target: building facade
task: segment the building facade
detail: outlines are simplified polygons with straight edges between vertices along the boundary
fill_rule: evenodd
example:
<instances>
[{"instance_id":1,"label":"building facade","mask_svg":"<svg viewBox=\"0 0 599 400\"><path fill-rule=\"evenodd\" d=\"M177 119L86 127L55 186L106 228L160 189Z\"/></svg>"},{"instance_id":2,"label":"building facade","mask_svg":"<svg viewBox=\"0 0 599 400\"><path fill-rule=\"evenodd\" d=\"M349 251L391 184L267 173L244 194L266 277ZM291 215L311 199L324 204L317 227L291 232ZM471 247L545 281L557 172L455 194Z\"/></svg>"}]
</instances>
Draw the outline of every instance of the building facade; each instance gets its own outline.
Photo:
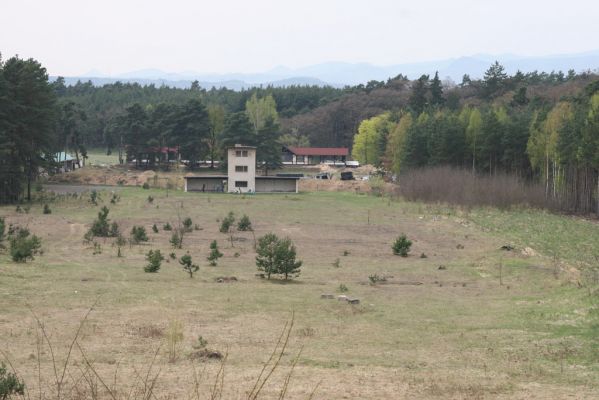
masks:
<instances>
[{"instance_id":1,"label":"building facade","mask_svg":"<svg viewBox=\"0 0 599 400\"><path fill-rule=\"evenodd\" d=\"M233 147L227 149L228 169L228 193L237 193L256 192L256 148L251 146L245 146L237 144Z\"/></svg>"}]
</instances>

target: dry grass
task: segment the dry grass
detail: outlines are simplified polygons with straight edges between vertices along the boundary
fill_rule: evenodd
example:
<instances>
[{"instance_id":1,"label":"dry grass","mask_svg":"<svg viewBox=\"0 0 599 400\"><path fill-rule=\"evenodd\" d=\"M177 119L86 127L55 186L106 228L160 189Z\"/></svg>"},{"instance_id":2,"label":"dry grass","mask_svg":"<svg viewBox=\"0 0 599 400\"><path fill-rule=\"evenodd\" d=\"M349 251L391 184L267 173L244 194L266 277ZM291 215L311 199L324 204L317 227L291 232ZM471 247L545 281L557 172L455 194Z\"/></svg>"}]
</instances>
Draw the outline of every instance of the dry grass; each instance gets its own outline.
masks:
<instances>
[{"instance_id":1,"label":"dry grass","mask_svg":"<svg viewBox=\"0 0 599 400\"><path fill-rule=\"evenodd\" d=\"M42 215L41 206L33 206L29 214L16 214L13 207L0 208L9 223L26 225L43 239L45 254L29 264L12 264L5 254L0 255L0 334L3 350L27 382L31 393L37 393L37 367L45 377L53 377L52 353L43 345L38 354L39 326L28 307L36 312L52 344L60 366L87 309L99 298L78 336L71 360L83 369L75 376L93 382L102 376L107 387L117 375L117 386L126 393L135 389L140 376L156 377L153 392L157 398L185 398L196 390L209 399L218 381L222 399L252 398L252 388L281 336L281 327L294 311L296 325L288 331L287 350L279 353L262 373L263 378L276 362L278 366L260 390L258 398L280 398L283 386L288 399L308 399L316 386L315 399L347 398L591 398L598 388L597 364L586 329L590 316L587 292L568 282L564 274L555 279L552 258L522 256L519 252L500 252L499 247L513 239L509 231L489 232L480 215L475 218L457 211L348 193L316 193L244 196L171 193L167 199L165 191L122 188L120 203L108 204L109 196L101 196L111 210L109 216L127 233L133 225L145 225L150 237L149 244L124 248L124 258L118 258L110 240L101 240L104 251L96 256L81 240L98 210L84 199L53 203L51 215ZM256 279L252 234L236 232L235 248L230 247L227 236L218 232L218 221L230 211L250 216L258 237L269 231L292 238L304 263L299 280L288 283ZM170 232L151 233L150 226L176 223L178 216L189 217L202 228L186 235L184 249L175 251L178 257L188 250L201 269L191 280L176 261L164 262L158 274L143 273L144 255L151 248L170 254ZM210 348L228 354L225 366L219 361L189 359L199 335L207 339ZM180 321L182 334L175 362L169 362L167 333L170 321ZM411 256L405 259L391 255L390 242L403 232L414 242ZM349 287L348 296L361 299L361 305L319 298L322 293L335 293L341 282ZM209 267L205 259L212 239L217 239L224 255L217 267ZM368 285L368 276L374 274L388 277L386 284ZM235 283L217 283L218 276L235 276ZM503 258L503 285L499 284L497 264ZM338 269L331 264L347 250ZM107 393L102 383L97 381L98 393ZM53 380L43 380L40 385L47 389ZM155 197L154 204L147 204L147 195ZM523 235L517 244L527 244Z\"/></svg>"}]
</instances>

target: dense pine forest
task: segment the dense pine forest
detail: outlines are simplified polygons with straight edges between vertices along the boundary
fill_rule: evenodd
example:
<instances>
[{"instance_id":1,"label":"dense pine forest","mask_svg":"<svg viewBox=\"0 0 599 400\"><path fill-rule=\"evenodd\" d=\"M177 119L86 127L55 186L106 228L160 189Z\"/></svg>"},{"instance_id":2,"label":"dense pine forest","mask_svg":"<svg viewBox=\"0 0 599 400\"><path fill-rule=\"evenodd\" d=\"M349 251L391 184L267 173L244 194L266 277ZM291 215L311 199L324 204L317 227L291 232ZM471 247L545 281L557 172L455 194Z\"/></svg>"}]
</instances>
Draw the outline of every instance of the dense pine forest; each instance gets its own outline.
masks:
<instances>
[{"instance_id":1,"label":"dense pine forest","mask_svg":"<svg viewBox=\"0 0 599 400\"><path fill-rule=\"evenodd\" d=\"M487 175L506 173L544 185L546 196L558 202L561 209L573 212L599 212L599 77L591 72L536 72L507 75L499 63L492 64L482 79L472 79L466 75L457 83L425 75L413 82L402 76L341 89L315 86L264 87L235 91L224 88L204 90L196 83L189 89L181 89L118 83L96 87L87 81L67 87L61 77L49 83L46 70L36 61L14 57L0 63L0 156L1 202L14 201L29 196L31 185L41 169L53 163L52 155L60 151L70 152L84 164L88 148L102 148L109 152L118 152L122 161L148 159L151 167L161 167L164 160L151 154L158 147L176 147L190 167L220 159L224 146L240 142L257 145L262 162L269 168L280 165L280 145L351 146L353 157L363 163L373 164L387 171L390 178L420 167L448 165Z\"/></svg>"}]
</instances>

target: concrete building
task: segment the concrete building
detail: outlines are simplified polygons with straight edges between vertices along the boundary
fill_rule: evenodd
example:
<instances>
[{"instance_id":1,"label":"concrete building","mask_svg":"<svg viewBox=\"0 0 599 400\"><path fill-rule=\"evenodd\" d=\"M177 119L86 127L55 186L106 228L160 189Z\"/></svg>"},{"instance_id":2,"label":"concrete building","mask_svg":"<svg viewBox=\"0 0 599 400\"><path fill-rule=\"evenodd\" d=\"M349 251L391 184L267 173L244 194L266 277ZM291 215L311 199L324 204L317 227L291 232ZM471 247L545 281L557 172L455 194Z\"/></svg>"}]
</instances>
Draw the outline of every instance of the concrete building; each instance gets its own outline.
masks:
<instances>
[{"instance_id":1,"label":"concrete building","mask_svg":"<svg viewBox=\"0 0 599 400\"><path fill-rule=\"evenodd\" d=\"M228 193L237 193L256 192L256 147L236 145L227 149L228 169Z\"/></svg>"},{"instance_id":2,"label":"concrete building","mask_svg":"<svg viewBox=\"0 0 599 400\"><path fill-rule=\"evenodd\" d=\"M236 145L227 149L228 171L228 175L189 175L185 177L185 191L190 192L194 191L205 192L253 193L297 193L299 177L281 176L256 176L256 148L251 146Z\"/></svg>"}]
</instances>

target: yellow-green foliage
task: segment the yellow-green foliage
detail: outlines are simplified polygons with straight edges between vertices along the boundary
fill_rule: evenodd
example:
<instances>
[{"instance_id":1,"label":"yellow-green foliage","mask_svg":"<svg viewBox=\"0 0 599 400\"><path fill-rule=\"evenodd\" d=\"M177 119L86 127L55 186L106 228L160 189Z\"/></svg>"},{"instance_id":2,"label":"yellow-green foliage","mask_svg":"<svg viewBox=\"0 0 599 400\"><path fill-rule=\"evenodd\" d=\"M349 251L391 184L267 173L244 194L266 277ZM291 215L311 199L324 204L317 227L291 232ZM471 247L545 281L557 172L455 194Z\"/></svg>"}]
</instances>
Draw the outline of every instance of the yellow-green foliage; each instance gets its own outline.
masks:
<instances>
[{"instance_id":1,"label":"yellow-green foliage","mask_svg":"<svg viewBox=\"0 0 599 400\"><path fill-rule=\"evenodd\" d=\"M390 118L390 113L385 113L362 121L358 129L358 133L354 136L354 140L352 154L353 158L363 164L372 164L376 165L381 162L381 158L385 149L385 144L388 133L392 129L394 125Z\"/></svg>"}]
</instances>

